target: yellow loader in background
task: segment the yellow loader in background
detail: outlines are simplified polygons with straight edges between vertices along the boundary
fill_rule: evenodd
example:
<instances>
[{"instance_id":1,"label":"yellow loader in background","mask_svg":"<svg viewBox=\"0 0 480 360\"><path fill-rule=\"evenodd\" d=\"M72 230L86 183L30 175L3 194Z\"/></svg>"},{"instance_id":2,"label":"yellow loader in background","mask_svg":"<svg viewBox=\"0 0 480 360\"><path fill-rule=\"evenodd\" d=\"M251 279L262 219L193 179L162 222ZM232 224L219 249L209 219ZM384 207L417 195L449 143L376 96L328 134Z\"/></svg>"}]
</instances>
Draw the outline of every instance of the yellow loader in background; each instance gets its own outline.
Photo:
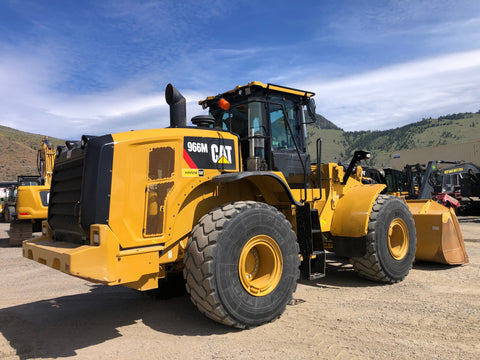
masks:
<instances>
[{"instance_id":1,"label":"yellow loader in background","mask_svg":"<svg viewBox=\"0 0 480 360\"><path fill-rule=\"evenodd\" d=\"M169 83L165 95L170 108L170 127L97 136L83 136L81 141L58 148L51 188L48 219L42 226L42 237L23 242L23 255L62 272L98 283L124 286L143 291L154 289L176 274L182 274L192 301L203 314L220 323L241 328L256 326L274 320L282 314L294 291L300 274L307 280L317 280L325 275L327 251L349 258L359 275L374 281L393 284L403 280L411 268L416 254L433 235L456 236L452 241L464 243L460 233L445 232L443 217L454 224L454 213L431 214L429 208L415 208L415 215L403 198L380 194L386 185L362 183L362 170L358 163L369 156L368 152L358 150L347 168L333 163L321 164L321 143L317 141L317 160L313 162L306 150L306 124L315 121L315 107L312 92L275 85L253 82L199 102L211 114L192 117L193 126L187 126L185 98Z\"/></svg>"},{"instance_id":2,"label":"yellow loader in background","mask_svg":"<svg viewBox=\"0 0 480 360\"><path fill-rule=\"evenodd\" d=\"M6 210L6 218L10 223L9 246L20 246L22 241L32 237L32 232L41 231L41 222L47 218L48 210L49 193L56 152L55 148L50 143L47 137L43 137L42 144L38 150L37 155L37 166L40 177L36 182L22 182L23 177L19 175L19 182L16 191L16 196L13 202L9 203Z\"/></svg>"}]
</instances>

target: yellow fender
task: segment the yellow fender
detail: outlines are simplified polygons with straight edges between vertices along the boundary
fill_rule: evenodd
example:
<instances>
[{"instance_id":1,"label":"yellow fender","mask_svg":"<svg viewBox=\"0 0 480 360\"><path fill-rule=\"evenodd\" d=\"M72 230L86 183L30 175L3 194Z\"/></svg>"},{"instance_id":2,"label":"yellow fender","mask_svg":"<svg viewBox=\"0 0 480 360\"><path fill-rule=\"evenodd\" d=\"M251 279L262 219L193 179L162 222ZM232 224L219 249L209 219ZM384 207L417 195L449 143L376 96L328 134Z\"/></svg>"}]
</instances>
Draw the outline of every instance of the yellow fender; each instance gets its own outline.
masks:
<instances>
[{"instance_id":1,"label":"yellow fender","mask_svg":"<svg viewBox=\"0 0 480 360\"><path fill-rule=\"evenodd\" d=\"M372 207L378 196L385 187L383 184L367 184L354 186L348 189L347 192L340 197L332 200L332 206L334 210L330 232L333 236L352 237L359 237L367 235L369 218Z\"/></svg>"}]
</instances>

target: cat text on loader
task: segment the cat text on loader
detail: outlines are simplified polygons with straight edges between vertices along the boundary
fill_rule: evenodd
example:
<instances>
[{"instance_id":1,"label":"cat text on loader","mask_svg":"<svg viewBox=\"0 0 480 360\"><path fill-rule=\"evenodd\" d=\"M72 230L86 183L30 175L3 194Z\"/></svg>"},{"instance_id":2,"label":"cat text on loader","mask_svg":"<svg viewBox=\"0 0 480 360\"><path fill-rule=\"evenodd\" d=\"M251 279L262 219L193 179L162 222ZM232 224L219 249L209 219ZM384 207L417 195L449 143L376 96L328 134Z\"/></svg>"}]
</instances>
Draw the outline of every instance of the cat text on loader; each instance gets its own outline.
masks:
<instances>
[{"instance_id":1,"label":"cat text on loader","mask_svg":"<svg viewBox=\"0 0 480 360\"><path fill-rule=\"evenodd\" d=\"M48 137L43 137L42 144L37 152L37 168L40 175L32 182L27 179L35 177L19 176L17 191L14 201L10 203L7 208L6 218L10 222L9 243L10 246L20 246L22 241L32 237L32 232L40 231L42 221L47 219L49 192L53 170L56 151L53 145L49 142Z\"/></svg>"},{"instance_id":2,"label":"cat text on loader","mask_svg":"<svg viewBox=\"0 0 480 360\"><path fill-rule=\"evenodd\" d=\"M281 315L295 290L299 276L312 280L325 276L325 252L330 251L349 258L360 275L375 281L395 284L407 275L414 260L417 243L421 247L423 234L416 230L415 220L427 238L433 233L441 235L444 229L442 217L427 223L422 216L429 216L428 206L417 209L413 217L406 202L399 197L379 195L386 185L361 183L361 168L355 164L370 154L357 150L348 169L336 164L320 164L320 145L315 164L306 152L306 124L315 120L313 93L275 85L253 82L199 102L212 114L193 117L195 127L186 125L185 99L172 85L167 86L166 99L170 107L170 128L141 130L95 137L87 136L69 149L59 151L55 163L47 222L43 222L43 237L23 242L24 256L66 273L95 282L111 285L121 285L144 291L156 288L164 279L182 272L192 301L202 313L221 323L241 328L256 326L273 320ZM463 243L458 227L448 234Z\"/></svg>"}]
</instances>

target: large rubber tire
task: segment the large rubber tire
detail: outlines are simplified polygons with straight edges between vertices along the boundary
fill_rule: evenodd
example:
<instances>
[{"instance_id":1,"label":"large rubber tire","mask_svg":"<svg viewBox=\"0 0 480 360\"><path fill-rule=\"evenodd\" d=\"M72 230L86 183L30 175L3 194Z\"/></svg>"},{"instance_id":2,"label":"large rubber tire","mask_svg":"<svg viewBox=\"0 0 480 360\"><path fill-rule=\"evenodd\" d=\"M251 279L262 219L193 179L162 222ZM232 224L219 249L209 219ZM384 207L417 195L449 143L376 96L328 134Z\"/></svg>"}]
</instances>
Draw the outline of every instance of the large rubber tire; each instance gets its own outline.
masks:
<instances>
[{"instance_id":1,"label":"large rubber tire","mask_svg":"<svg viewBox=\"0 0 480 360\"><path fill-rule=\"evenodd\" d=\"M266 204L250 201L242 201L228 204L215 209L203 216L193 231L188 243L184 260L184 276L186 280L186 289L197 308L208 317L220 323L239 328L248 328L260 325L276 319L283 313L296 288L299 275L299 247L291 225L277 209Z\"/></svg>"},{"instance_id":2,"label":"large rubber tire","mask_svg":"<svg viewBox=\"0 0 480 360\"><path fill-rule=\"evenodd\" d=\"M411 268L415 257L416 245L416 231L413 217L408 207L404 201L398 197L385 195L380 195L375 202L369 217L368 231L366 239L367 241L367 253L362 257L353 257L351 260L355 270L363 277L375 281L385 283L396 283L403 280L409 272Z\"/></svg>"}]
</instances>

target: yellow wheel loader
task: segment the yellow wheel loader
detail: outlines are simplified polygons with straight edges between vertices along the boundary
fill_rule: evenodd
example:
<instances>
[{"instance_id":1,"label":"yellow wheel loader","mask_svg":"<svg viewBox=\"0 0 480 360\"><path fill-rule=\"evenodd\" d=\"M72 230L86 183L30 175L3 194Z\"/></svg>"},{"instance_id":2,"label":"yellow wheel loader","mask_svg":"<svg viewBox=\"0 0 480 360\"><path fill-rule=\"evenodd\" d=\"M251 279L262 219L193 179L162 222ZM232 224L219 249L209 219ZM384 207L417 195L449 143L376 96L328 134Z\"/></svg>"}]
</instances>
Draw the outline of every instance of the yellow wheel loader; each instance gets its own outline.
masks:
<instances>
[{"instance_id":1,"label":"yellow wheel loader","mask_svg":"<svg viewBox=\"0 0 480 360\"><path fill-rule=\"evenodd\" d=\"M20 246L23 240L31 238L33 232L41 230L41 222L47 218L48 208L49 192L56 150L50 143L47 137L43 137L42 144L37 153L37 166L40 176L33 181L27 181L31 177L19 176L16 196L14 201L7 206L8 218L10 223L9 242L9 246Z\"/></svg>"},{"instance_id":2,"label":"yellow wheel loader","mask_svg":"<svg viewBox=\"0 0 480 360\"><path fill-rule=\"evenodd\" d=\"M98 136L83 136L81 141L58 148L50 194L48 220L42 224L43 237L23 242L23 256L71 275L106 285L121 285L143 291L154 289L167 279L182 273L192 301L203 314L220 323L241 328L257 326L280 317L291 299L300 275L309 280L315 280L325 275L327 251L350 258L359 275L378 282L395 283L405 278L413 263L417 246L422 248L423 236L440 235L436 242L442 239L445 222L452 222L457 233L447 233L462 245L463 241L452 213L431 214L425 202L415 206L413 215L407 202L398 197L379 195L386 185L362 183L362 170L357 162L369 157L369 152L357 151L348 167L335 164L321 164L321 144L318 140L316 159L312 160L306 150L306 124L315 121L315 109L312 92L275 85L253 82L199 102L211 114L192 117L192 126L187 126L184 97L170 84L166 88L166 99L170 107L170 127Z\"/></svg>"}]
</instances>

